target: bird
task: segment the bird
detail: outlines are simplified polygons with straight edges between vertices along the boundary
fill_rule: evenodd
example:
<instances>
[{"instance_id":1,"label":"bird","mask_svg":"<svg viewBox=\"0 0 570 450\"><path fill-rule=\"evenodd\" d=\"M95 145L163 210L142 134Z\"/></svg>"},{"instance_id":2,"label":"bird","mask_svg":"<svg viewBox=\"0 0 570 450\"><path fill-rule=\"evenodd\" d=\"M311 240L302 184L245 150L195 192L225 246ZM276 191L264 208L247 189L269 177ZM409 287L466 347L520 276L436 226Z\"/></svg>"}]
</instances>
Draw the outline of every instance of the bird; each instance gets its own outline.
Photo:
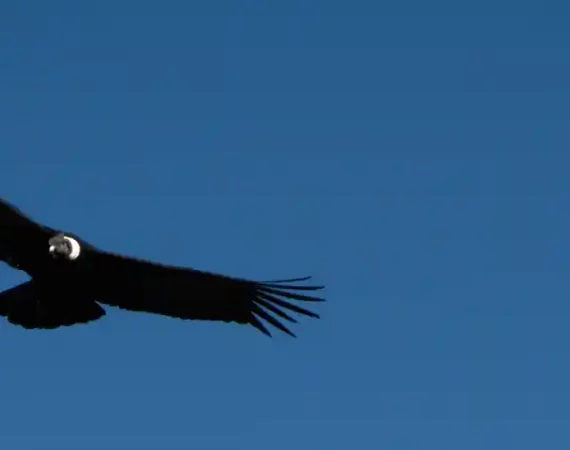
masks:
<instances>
[{"instance_id":1,"label":"bird","mask_svg":"<svg viewBox=\"0 0 570 450\"><path fill-rule=\"evenodd\" d=\"M180 319L210 321L249 325L271 338L274 328L296 338L286 322L297 323L294 313L319 319L318 314L298 304L324 302L324 298L315 296L312 291L322 290L325 286L298 284L313 278L308 277L257 281L215 273L183 266L177 266L107 251L90 244L76 234L49 227L36 221L13 204L0 198L0 260L15 269L25 272L30 277L27 281L0 292L0 313L9 323L28 329L54 329L66 326L91 323L107 315L106 306Z\"/></svg>"}]
</instances>

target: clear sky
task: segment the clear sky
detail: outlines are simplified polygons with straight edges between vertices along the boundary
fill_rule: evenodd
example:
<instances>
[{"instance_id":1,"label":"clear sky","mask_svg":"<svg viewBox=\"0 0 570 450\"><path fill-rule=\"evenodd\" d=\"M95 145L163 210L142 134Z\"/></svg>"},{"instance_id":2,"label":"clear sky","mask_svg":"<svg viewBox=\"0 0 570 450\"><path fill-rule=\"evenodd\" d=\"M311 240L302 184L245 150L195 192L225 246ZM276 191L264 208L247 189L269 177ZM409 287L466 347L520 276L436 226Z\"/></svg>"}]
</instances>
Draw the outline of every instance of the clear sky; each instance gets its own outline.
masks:
<instances>
[{"instance_id":1,"label":"clear sky","mask_svg":"<svg viewBox=\"0 0 570 450\"><path fill-rule=\"evenodd\" d=\"M570 258L568 201L570 194L570 7L567 2L484 1L469 10L455 2L317 2L19 1L0 2L0 195L44 223L73 232L107 250L249 278L266 279L313 275L315 282L326 284L327 303L318 305L322 320L303 320L294 327L298 340L278 333L270 340L252 328L229 324L195 323L114 310L98 323L53 331L27 331L0 321L0 448L14 450L152 449L241 450L273 449L394 450L570 449ZM8 288L28 277L1 265L0 289Z\"/></svg>"}]
</instances>

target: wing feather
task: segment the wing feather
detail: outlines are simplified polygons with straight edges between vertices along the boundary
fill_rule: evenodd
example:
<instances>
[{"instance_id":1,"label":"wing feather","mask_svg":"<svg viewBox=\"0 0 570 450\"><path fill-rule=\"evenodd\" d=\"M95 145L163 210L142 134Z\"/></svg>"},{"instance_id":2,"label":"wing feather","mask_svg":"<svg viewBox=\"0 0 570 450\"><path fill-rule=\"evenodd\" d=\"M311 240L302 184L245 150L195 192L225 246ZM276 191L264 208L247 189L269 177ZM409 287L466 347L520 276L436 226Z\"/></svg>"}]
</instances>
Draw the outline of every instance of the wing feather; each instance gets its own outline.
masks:
<instances>
[{"instance_id":1,"label":"wing feather","mask_svg":"<svg viewBox=\"0 0 570 450\"><path fill-rule=\"evenodd\" d=\"M52 235L56 233L56 231L35 221L23 213L20 209L4 200L0 199L0 260L1 260L18 269L22 268L25 270L37 251L37 249L47 245L47 240Z\"/></svg>"},{"instance_id":2,"label":"wing feather","mask_svg":"<svg viewBox=\"0 0 570 450\"><path fill-rule=\"evenodd\" d=\"M295 336L279 319L297 322L285 310L291 311L301 315L319 318L317 314L294 304L288 300L311 302L324 301L324 299L292 292L299 289L303 291L321 289L322 287L286 285L277 285L275 281L265 283L182 267L166 265L92 249L90 256L96 276L95 285L97 300L101 303L133 311L141 311L189 320L209 320L250 324L265 334L272 336L261 320L292 336ZM283 280L288 283L307 280L309 277Z\"/></svg>"}]
</instances>

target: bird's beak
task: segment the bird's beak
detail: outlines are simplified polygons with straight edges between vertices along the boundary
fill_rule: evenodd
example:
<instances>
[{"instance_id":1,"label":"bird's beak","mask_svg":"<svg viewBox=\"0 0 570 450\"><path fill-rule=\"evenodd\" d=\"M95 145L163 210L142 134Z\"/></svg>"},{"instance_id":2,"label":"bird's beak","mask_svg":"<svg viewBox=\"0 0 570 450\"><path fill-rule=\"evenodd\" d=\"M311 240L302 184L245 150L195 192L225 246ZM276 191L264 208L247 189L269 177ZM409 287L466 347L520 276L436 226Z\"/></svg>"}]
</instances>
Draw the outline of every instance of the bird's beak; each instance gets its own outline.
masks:
<instances>
[{"instance_id":1,"label":"bird's beak","mask_svg":"<svg viewBox=\"0 0 570 450\"><path fill-rule=\"evenodd\" d=\"M50 253L54 253L56 248L54 245L50 245L49 250Z\"/></svg>"}]
</instances>

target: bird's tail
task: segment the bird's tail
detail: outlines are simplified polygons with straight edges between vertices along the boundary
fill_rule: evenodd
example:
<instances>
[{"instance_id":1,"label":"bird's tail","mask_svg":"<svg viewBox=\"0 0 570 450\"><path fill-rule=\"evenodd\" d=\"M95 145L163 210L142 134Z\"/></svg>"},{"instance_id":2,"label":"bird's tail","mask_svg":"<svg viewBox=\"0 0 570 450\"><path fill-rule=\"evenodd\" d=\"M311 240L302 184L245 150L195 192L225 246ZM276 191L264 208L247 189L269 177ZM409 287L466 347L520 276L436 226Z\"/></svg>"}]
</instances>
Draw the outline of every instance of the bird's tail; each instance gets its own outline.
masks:
<instances>
[{"instance_id":1,"label":"bird's tail","mask_svg":"<svg viewBox=\"0 0 570 450\"><path fill-rule=\"evenodd\" d=\"M43 289L31 280L0 293L0 316L6 317L10 323L30 329L53 329L57 327L90 322L105 316L105 310L94 301L77 298L62 297L61 293L51 291L47 289Z\"/></svg>"}]
</instances>

